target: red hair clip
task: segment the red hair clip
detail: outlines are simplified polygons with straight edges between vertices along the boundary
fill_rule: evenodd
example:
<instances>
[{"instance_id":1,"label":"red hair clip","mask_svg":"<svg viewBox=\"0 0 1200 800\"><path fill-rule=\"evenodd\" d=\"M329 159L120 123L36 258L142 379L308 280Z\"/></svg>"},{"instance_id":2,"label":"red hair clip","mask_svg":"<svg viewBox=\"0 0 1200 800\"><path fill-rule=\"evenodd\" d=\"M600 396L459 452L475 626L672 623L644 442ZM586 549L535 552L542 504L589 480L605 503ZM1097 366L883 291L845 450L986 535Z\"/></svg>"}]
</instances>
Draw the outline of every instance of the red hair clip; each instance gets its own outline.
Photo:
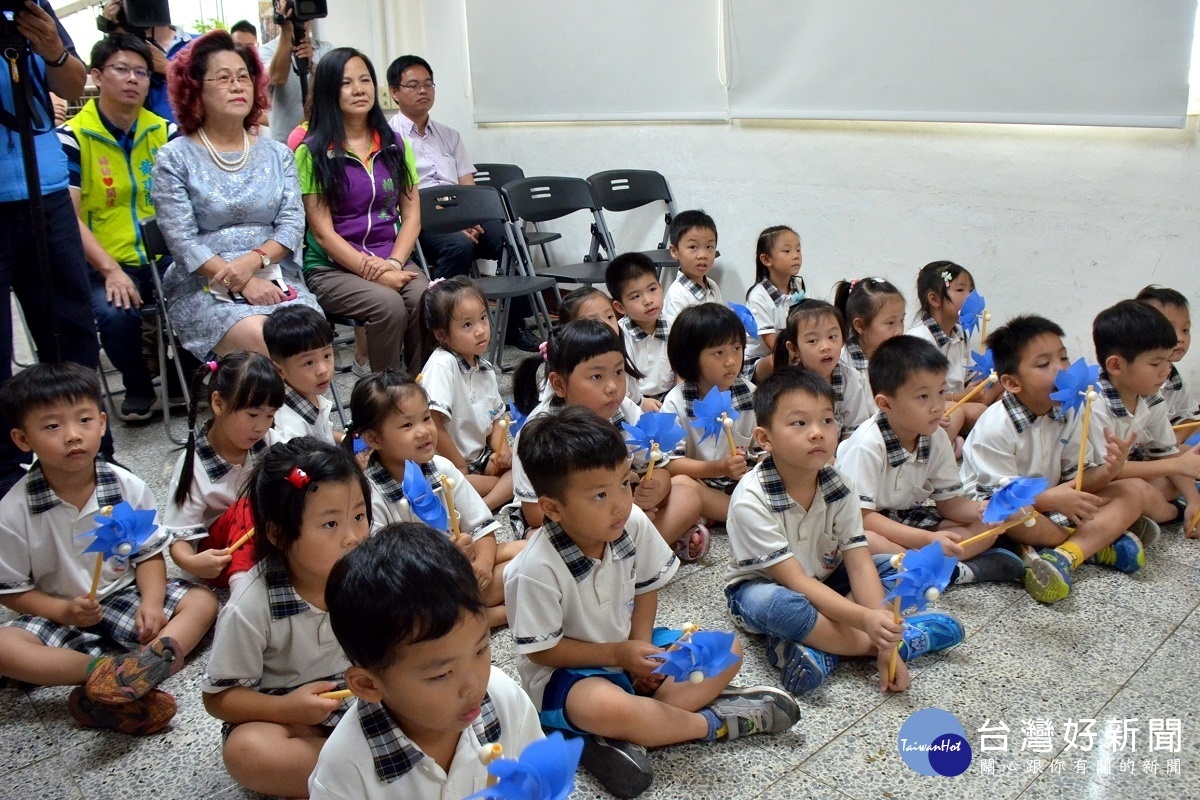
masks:
<instances>
[{"instance_id":1,"label":"red hair clip","mask_svg":"<svg viewBox=\"0 0 1200 800\"><path fill-rule=\"evenodd\" d=\"M303 490L307 488L311 480L305 471L296 466L289 473L286 478L290 483L298 489Z\"/></svg>"}]
</instances>

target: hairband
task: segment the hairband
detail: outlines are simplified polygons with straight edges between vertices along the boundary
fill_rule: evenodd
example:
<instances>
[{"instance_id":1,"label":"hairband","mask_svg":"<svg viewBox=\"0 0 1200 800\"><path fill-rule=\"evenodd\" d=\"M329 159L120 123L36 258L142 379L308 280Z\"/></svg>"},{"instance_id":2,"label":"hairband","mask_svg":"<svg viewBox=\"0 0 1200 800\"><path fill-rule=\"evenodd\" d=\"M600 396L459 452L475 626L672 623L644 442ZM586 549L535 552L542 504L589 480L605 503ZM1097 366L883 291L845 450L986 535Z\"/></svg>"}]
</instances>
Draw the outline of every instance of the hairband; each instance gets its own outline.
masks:
<instances>
[{"instance_id":1,"label":"hairband","mask_svg":"<svg viewBox=\"0 0 1200 800\"><path fill-rule=\"evenodd\" d=\"M206 361L205 363L210 373L214 373L218 370L219 364L217 360Z\"/></svg>"},{"instance_id":2,"label":"hairband","mask_svg":"<svg viewBox=\"0 0 1200 800\"><path fill-rule=\"evenodd\" d=\"M303 490L307 488L311 481L307 473L298 466L294 466L285 479L298 489Z\"/></svg>"},{"instance_id":3,"label":"hairband","mask_svg":"<svg viewBox=\"0 0 1200 800\"><path fill-rule=\"evenodd\" d=\"M547 351L548 347L548 342L544 341L539 344L539 352L541 356L543 361L548 361Z\"/></svg>"}]
</instances>

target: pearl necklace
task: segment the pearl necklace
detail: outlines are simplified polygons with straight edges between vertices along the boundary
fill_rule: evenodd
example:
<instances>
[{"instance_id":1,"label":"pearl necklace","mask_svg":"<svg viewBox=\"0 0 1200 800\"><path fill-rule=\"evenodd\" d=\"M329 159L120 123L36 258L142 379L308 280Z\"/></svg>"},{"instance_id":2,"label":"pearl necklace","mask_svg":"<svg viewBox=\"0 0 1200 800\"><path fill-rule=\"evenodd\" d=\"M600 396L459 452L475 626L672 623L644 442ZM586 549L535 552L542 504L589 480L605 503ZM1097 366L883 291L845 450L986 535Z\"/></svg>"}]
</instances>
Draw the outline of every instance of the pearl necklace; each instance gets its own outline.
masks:
<instances>
[{"instance_id":1,"label":"pearl necklace","mask_svg":"<svg viewBox=\"0 0 1200 800\"><path fill-rule=\"evenodd\" d=\"M224 158L217 150L207 136L203 128L198 130L200 140L207 150L214 163L222 170L228 172L237 172L247 163L250 150L250 138L247 132L243 129L243 143L241 156L231 161Z\"/></svg>"}]
</instances>

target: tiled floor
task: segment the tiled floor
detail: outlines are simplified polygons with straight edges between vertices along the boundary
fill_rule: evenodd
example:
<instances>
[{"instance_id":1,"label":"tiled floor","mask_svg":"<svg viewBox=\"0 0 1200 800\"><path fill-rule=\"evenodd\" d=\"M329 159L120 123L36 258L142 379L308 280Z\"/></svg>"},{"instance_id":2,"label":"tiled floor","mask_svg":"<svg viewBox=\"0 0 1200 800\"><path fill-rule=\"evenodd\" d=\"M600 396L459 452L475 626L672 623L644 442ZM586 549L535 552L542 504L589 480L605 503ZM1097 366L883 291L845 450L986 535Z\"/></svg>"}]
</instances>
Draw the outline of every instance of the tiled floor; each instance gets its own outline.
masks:
<instances>
[{"instance_id":1,"label":"tiled floor","mask_svg":"<svg viewBox=\"0 0 1200 800\"><path fill-rule=\"evenodd\" d=\"M1073 596L1051 608L1037 605L1018 586L988 586L953 589L939 604L963 619L968 641L953 651L913 662L913 687L903 695L881 697L869 663L842 663L822 689L801 699L803 718L791 733L724 744L676 746L651 754L658 772L647 798L876 799L887 798L1124 798L1136 795L1141 800L1200 797L1200 543L1182 539L1176 527L1149 550L1146 569L1132 577L1090 566L1080 571ZM168 731L145 740L78 729L67 714L64 689L0 690L0 798L247 798L225 773L220 758L219 723L203 712L198 685L207 642L183 671L163 685L178 698L179 712ZM949 710L961 721L975 756L969 771L958 778L924 777L903 764L896 749L899 727L911 713L931 706ZM730 628L720 589L728 545L721 535L703 564L685 567L660 596L660 621L674 626L690 620L709 628ZM160 426L131 429L115 423L119 459L145 478L162 501L176 453L167 447ZM761 640L749 638L740 684L771 683L777 677L765 660ZM1067 722L1094 718L1095 746L1088 752L1065 748ZM1008 725L1007 752L981 752L980 727ZM515 677L513 647L504 630L494 636L493 660ZM1035 719L1047 720L1054 730L1045 749L1027 730ZM575 797L607 797L582 771ZM1152 724L1170 730L1170 720L1179 720L1178 750L1167 734L1151 735ZM1108 719L1136 731L1132 740L1109 731Z\"/></svg>"}]
</instances>

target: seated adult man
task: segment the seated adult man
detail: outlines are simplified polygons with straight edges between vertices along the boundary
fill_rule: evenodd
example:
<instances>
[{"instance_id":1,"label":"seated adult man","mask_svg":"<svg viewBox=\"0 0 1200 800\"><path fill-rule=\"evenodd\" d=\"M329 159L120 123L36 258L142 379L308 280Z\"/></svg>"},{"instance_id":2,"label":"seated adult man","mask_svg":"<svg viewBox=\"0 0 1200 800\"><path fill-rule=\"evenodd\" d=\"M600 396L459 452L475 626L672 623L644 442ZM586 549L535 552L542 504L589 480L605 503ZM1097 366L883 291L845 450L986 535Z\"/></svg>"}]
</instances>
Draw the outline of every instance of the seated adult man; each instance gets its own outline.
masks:
<instances>
[{"instance_id":1,"label":"seated adult man","mask_svg":"<svg viewBox=\"0 0 1200 800\"><path fill-rule=\"evenodd\" d=\"M143 107L150 84L151 48L143 39L129 34L114 34L99 41L91 52L91 76L100 93L59 129L59 138L68 159L70 193L78 215L85 256L90 266L91 303L104 350L123 378L125 393L120 415L127 421L142 421L151 418L157 403L151 373L142 355L141 306L153 288L152 261L140 232L139 221L155 215L151 192L151 169L158 150L174 132L174 125Z\"/></svg>"}]
</instances>

